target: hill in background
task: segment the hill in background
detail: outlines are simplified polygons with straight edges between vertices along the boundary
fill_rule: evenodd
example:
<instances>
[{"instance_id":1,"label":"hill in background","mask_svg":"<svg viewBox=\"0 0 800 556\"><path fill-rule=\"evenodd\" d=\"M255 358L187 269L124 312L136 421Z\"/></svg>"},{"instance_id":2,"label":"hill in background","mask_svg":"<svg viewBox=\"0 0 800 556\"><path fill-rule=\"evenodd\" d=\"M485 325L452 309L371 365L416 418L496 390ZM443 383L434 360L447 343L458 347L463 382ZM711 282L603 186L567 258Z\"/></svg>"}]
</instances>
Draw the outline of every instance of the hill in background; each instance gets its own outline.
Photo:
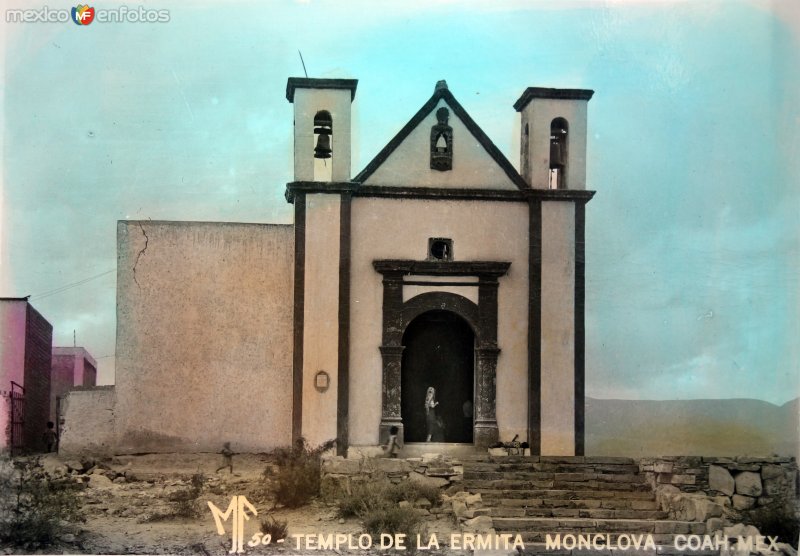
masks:
<instances>
[{"instance_id":1,"label":"hill in background","mask_svg":"<svg viewBox=\"0 0 800 556\"><path fill-rule=\"evenodd\" d=\"M657 401L598 399L586 398L586 454L631 456L696 455L719 456L750 455L754 456L777 455L797 456L800 446L798 421L800 417L800 398L779 406L764 401L751 399L672 400Z\"/></svg>"}]
</instances>

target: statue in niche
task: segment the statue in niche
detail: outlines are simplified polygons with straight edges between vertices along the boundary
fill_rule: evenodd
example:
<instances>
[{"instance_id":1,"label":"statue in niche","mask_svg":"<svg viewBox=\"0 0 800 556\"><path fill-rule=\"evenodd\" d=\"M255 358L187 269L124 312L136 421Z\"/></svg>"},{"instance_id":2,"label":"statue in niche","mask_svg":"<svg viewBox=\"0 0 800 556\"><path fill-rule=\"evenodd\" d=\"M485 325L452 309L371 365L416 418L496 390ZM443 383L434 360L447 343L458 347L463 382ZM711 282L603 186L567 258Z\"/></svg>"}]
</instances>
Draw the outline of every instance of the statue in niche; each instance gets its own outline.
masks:
<instances>
[{"instance_id":1,"label":"statue in niche","mask_svg":"<svg viewBox=\"0 0 800 556\"><path fill-rule=\"evenodd\" d=\"M452 170L452 150L453 132L452 127L448 125L449 111L446 107L442 107L437 110L436 115L438 123L431 128L431 138L430 147L431 151L430 168L439 171Z\"/></svg>"}]
</instances>

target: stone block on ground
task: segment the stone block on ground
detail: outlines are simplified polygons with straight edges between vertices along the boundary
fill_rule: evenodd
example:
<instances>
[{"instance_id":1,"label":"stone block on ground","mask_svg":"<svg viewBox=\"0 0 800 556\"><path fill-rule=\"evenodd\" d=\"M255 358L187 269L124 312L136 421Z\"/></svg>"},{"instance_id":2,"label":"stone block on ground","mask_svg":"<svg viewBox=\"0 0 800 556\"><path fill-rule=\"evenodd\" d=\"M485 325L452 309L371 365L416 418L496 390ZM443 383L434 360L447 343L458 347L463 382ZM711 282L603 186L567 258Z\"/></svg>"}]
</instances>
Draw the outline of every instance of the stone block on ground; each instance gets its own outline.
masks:
<instances>
[{"instance_id":1,"label":"stone block on ground","mask_svg":"<svg viewBox=\"0 0 800 556\"><path fill-rule=\"evenodd\" d=\"M475 494L470 494L464 498L464 500L468 507L474 507L482 504L482 497L480 493Z\"/></svg>"},{"instance_id":2,"label":"stone block on ground","mask_svg":"<svg viewBox=\"0 0 800 556\"><path fill-rule=\"evenodd\" d=\"M458 518L465 518L467 511L467 507L463 500L453 500L452 505L454 515Z\"/></svg>"},{"instance_id":3,"label":"stone block on ground","mask_svg":"<svg viewBox=\"0 0 800 556\"><path fill-rule=\"evenodd\" d=\"M452 496L460 492L463 492L463 488L464 488L462 484L451 484L450 486L445 489L445 495Z\"/></svg>"},{"instance_id":4,"label":"stone block on ground","mask_svg":"<svg viewBox=\"0 0 800 556\"><path fill-rule=\"evenodd\" d=\"M323 472L335 474L357 474L361 472L364 459L346 459L340 456L335 457L323 458L322 463Z\"/></svg>"},{"instance_id":5,"label":"stone block on ground","mask_svg":"<svg viewBox=\"0 0 800 556\"><path fill-rule=\"evenodd\" d=\"M429 477L425 475L421 474L417 472L411 472L409 475L409 481L417 483L426 486L430 486L438 488L444 487L450 483L447 479L438 477Z\"/></svg>"},{"instance_id":6,"label":"stone block on ground","mask_svg":"<svg viewBox=\"0 0 800 556\"><path fill-rule=\"evenodd\" d=\"M62 462L55 457L54 454L47 454L40 459L43 468L48 474L57 475L68 474L70 469L68 465Z\"/></svg>"},{"instance_id":7,"label":"stone block on ground","mask_svg":"<svg viewBox=\"0 0 800 556\"><path fill-rule=\"evenodd\" d=\"M723 527L723 534L732 539L738 538L739 536L746 537L750 536L754 537L760 534L757 528L753 526L740 523L727 527Z\"/></svg>"},{"instance_id":8,"label":"stone block on ground","mask_svg":"<svg viewBox=\"0 0 800 556\"><path fill-rule=\"evenodd\" d=\"M64 463L70 471L74 471L82 474L84 470L81 462L77 460L66 460Z\"/></svg>"},{"instance_id":9,"label":"stone block on ground","mask_svg":"<svg viewBox=\"0 0 800 556\"><path fill-rule=\"evenodd\" d=\"M493 527L493 521L491 517L487 516L478 516L464 522L463 527L465 531L474 532L479 532L488 533Z\"/></svg>"},{"instance_id":10,"label":"stone block on ground","mask_svg":"<svg viewBox=\"0 0 800 556\"><path fill-rule=\"evenodd\" d=\"M403 459L391 458L376 458L371 461L372 463L377 470L387 473L407 473L411 471L411 463Z\"/></svg>"},{"instance_id":11,"label":"stone block on ground","mask_svg":"<svg viewBox=\"0 0 800 556\"><path fill-rule=\"evenodd\" d=\"M90 488L99 488L104 489L113 487L113 482L107 477L103 474L90 474L89 483Z\"/></svg>"}]
</instances>

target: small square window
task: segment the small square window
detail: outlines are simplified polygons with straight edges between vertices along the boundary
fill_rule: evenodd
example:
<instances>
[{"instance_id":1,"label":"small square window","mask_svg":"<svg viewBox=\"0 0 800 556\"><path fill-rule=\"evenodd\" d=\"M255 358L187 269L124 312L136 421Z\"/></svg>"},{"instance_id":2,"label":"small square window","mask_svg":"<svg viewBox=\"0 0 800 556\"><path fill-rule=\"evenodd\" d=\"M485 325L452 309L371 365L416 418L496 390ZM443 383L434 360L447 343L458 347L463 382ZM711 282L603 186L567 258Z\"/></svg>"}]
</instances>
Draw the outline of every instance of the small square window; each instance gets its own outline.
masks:
<instances>
[{"instance_id":1,"label":"small square window","mask_svg":"<svg viewBox=\"0 0 800 556\"><path fill-rule=\"evenodd\" d=\"M450 261L453 260L453 240L448 238L429 238L428 247L428 260Z\"/></svg>"}]
</instances>

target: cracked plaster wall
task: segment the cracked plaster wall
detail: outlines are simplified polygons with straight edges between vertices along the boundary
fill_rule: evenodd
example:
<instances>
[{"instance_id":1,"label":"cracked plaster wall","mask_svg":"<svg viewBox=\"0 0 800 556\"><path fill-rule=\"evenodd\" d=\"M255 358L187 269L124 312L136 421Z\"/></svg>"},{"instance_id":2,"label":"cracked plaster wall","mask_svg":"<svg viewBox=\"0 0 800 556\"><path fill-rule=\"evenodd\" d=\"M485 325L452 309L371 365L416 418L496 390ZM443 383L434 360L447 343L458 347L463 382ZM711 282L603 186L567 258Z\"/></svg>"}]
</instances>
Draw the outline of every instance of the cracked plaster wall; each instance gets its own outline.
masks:
<instances>
[{"instance_id":1,"label":"cracked plaster wall","mask_svg":"<svg viewBox=\"0 0 800 556\"><path fill-rule=\"evenodd\" d=\"M181 222L119 221L118 230L116 405L116 452L220 451L224 441L230 441L234 451L260 451L291 442L291 425L293 226L283 225Z\"/></svg>"}]
</instances>

